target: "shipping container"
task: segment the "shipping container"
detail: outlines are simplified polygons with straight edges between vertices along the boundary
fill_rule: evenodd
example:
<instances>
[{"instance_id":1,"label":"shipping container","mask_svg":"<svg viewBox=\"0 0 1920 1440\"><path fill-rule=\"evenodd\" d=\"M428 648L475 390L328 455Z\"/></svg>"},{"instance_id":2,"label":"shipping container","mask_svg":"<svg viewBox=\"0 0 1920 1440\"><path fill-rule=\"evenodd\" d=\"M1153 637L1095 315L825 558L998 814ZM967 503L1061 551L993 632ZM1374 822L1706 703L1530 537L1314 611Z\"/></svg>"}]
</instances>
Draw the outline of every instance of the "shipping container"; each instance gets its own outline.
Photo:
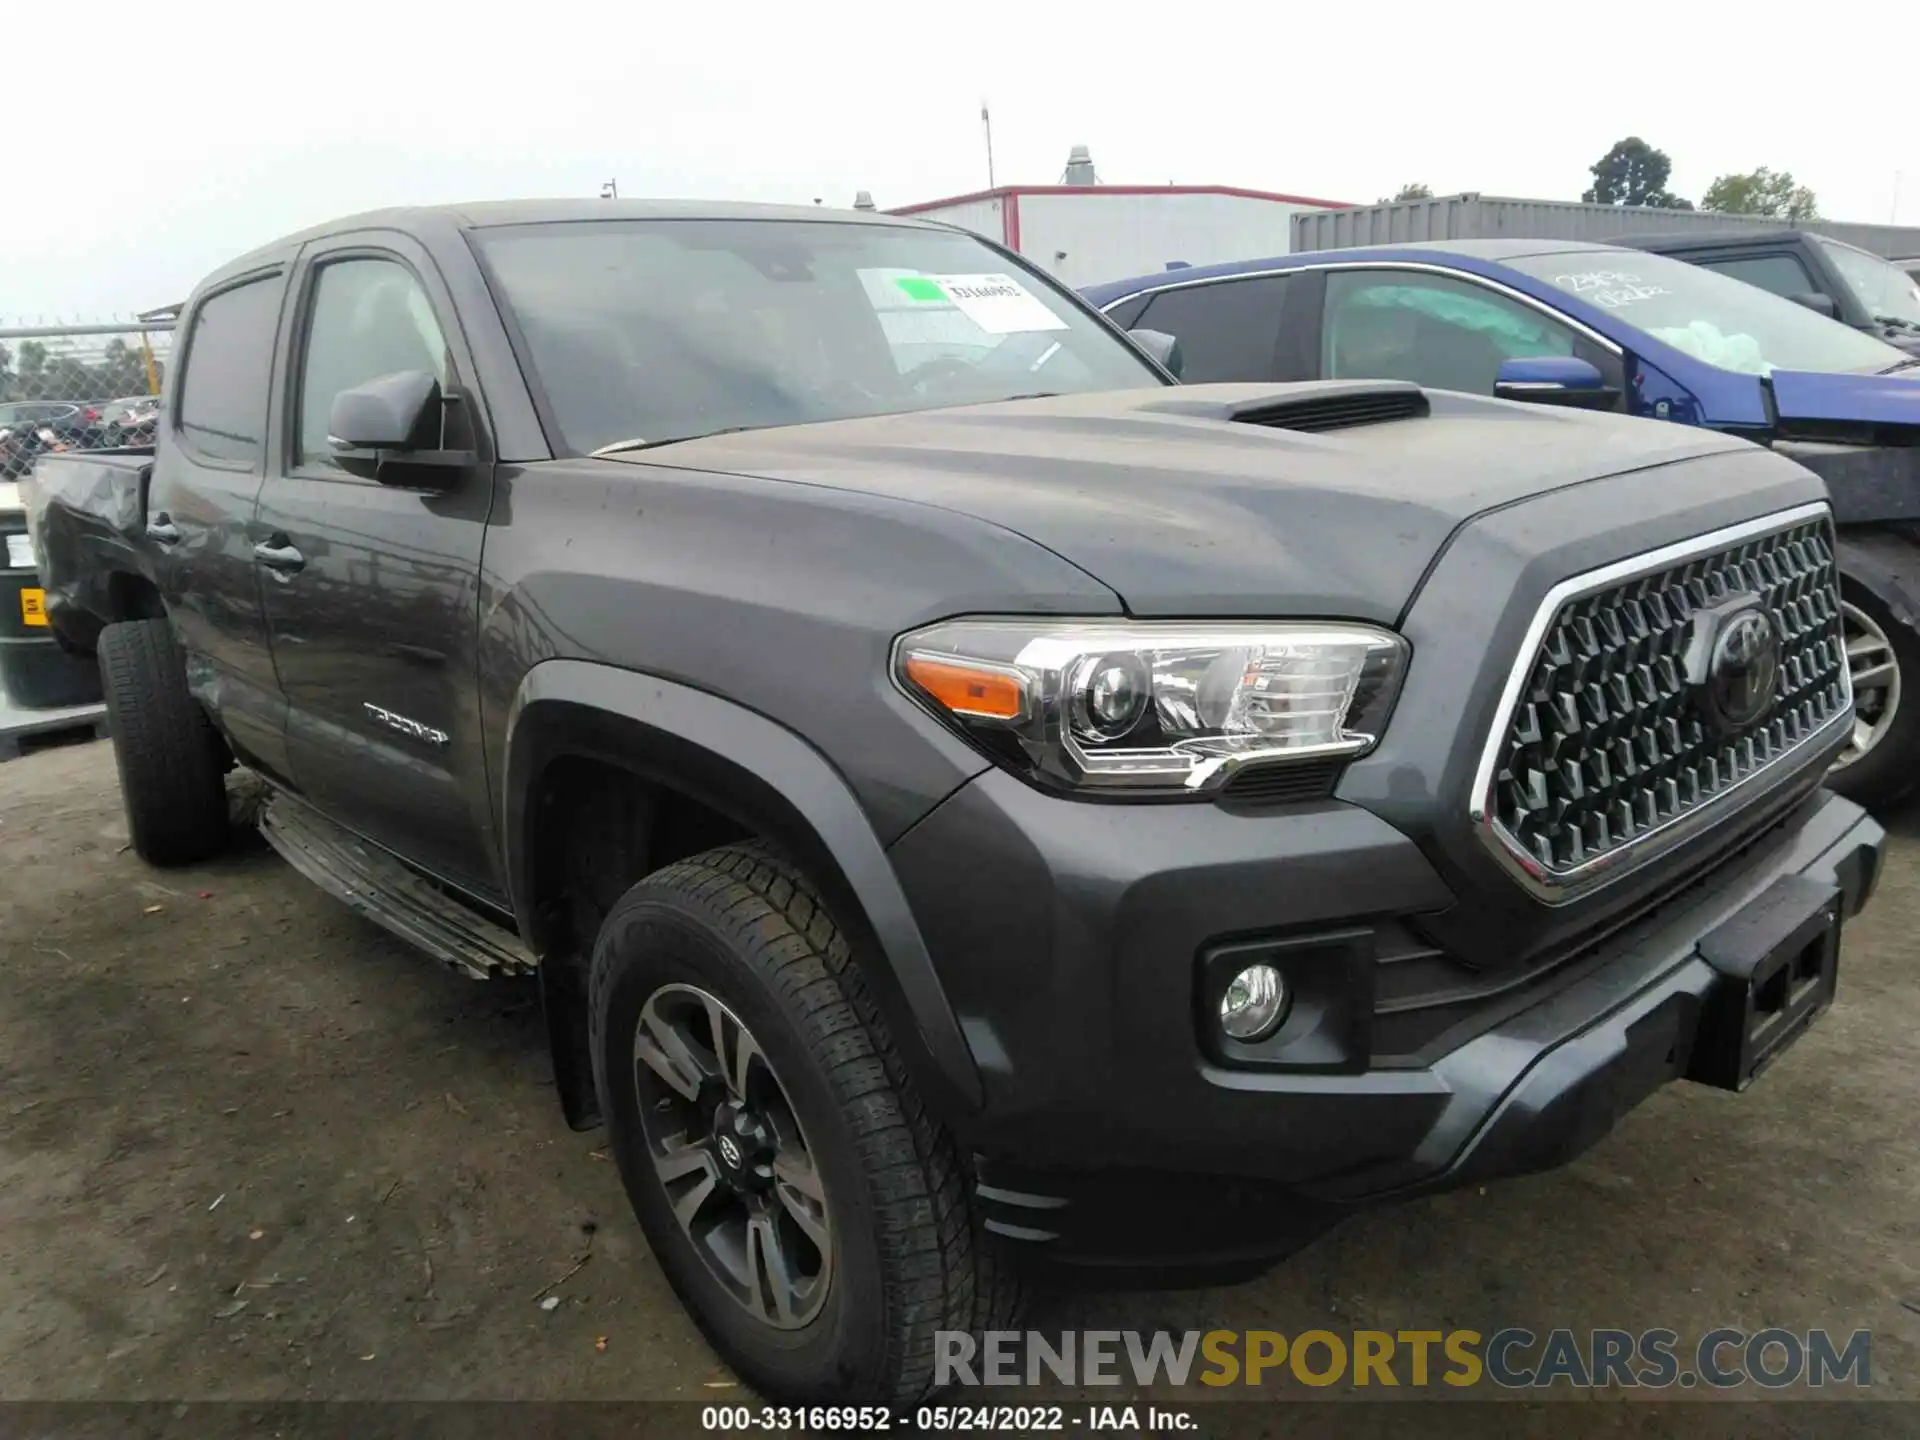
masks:
<instances>
[{"instance_id":1,"label":"shipping container","mask_svg":"<svg viewBox=\"0 0 1920 1440\"><path fill-rule=\"evenodd\" d=\"M1296 217L1334 207L1338 202L1225 186L1058 185L1001 187L992 191L892 208L892 213L955 224L1010 247L1069 286L1078 287L1136 274L1284 252L1288 248Z\"/></svg>"},{"instance_id":2,"label":"shipping container","mask_svg":"<svg viewBox=\"0 0 1920 1440\"><path fill-rule=\"evenodd\" d=\"M1323 211L1302 211L1291 218L1291 253L1441 240L1504 238L1551 239L1608 242L1624 236L1684 231L1772 230L1783 226L1773 218L1709 212L1518 199L1467 194ZM1861 224L1820 220L1798 226L1888 257L1920 256L1920 227Z\"/></svg>"}]
</instances>

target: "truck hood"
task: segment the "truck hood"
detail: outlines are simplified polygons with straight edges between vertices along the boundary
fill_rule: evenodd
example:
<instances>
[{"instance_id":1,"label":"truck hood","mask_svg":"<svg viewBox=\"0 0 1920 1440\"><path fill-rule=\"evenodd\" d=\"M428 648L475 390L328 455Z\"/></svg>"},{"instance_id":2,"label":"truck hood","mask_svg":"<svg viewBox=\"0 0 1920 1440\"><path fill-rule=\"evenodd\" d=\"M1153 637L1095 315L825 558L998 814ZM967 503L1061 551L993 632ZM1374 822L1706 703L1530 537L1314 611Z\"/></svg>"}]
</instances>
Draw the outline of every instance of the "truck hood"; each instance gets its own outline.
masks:
<instances>
[{"instance_id":1,"label":"truck hood","mask_svg":"<svg viewBox=\"0 0 1920 1440\"><path fill-rule=\"evenodd\" d=\"M1920 427L1920 378L1920 368L1889 375L1776 371L1767 378L1780 421Z\"/></svg>"},{"instance_id":2,"label":"truck hood","mask_svg":"<svg viewBox=\"0 0 1920 1440\"><path fill-rule=\"evenodd\" d=\"M1062 556L1115 591L1131 613L1144 616L1290 615L1395 621L1452 532L1478 513L1611 475L1754 447L1698 428L1429 391L1425 416L1319 430L1275 428L1274 418L1305 420L1304 405L1398 394L1419 401L1417 389L1392 383L1350 382L1316 385L1196 385L1006 402L718 435L609 456L622 462L761 477L889 497L959 512L1021 534Z\"/></svg>"}]
</instances>

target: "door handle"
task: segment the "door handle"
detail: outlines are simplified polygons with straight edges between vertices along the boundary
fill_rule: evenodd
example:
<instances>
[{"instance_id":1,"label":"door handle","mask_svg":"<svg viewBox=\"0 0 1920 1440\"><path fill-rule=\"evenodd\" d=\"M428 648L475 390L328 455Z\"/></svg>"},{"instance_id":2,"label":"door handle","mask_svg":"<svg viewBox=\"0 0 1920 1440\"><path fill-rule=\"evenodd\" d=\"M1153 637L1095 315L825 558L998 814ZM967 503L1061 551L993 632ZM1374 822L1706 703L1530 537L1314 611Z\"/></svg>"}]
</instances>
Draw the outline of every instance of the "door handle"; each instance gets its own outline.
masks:
<instances>
[{"instance_id":1,"label":"door handle","mask_svg":"<svg viewBox=\"0 0 1920 1440\"><path fill-rule=\"evenodd\" d=\"M253 548L253 553L258 563L274 571L287 574L298 573L305 565L305 557L282 536L273 536L269 541L256 544Z\"/></svg>"},{"instance_id":2,"label":"door handle","mask_svg":"<svg viewBox=\"0 0 1920 1440\"><path fill-rule=\"evenodd\" d=\"M159 512L149 521L145 532L148 539L163 545L177 544L181 538L181 534L166 512Z\"/></svg>"}]
</instances>

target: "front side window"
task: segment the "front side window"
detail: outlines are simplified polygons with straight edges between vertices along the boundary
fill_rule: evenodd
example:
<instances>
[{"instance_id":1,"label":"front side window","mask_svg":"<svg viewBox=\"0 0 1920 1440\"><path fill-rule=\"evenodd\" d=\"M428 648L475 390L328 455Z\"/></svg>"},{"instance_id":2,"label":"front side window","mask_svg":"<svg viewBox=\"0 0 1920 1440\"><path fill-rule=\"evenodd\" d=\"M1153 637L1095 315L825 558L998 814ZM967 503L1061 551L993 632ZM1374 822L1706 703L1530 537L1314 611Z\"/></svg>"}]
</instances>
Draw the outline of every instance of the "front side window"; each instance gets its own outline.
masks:
<instances>
[{"instance_id":1,"label":"front side window","mask_svg":"<svg viewBox=\"0 0 1920 1440\"><path fill-rule=\"evenodd\" d=\"M1866 312L1878 323L1896 325L1902 328L1920 328L1920 291L1911 275L1878 256L1838 242L1816 236L1816 241Z\"/></svg>"},{"instance_id":2,"label":"front side window","mask_svg":"<svg viewBox=\"0 0 1920 1440\"><path fill-rule=\"evenodd\" d=\"M1581 300L1703 362L1732 371L1765 376L1775 370L1875 373L1903 364L1909 357L1879 340L1752 285L1670 257L1623 250L1595 249L1529 256L1503 261L1507 266Z\"/></svg>"},{"instance_id":3,"label":"front side window","mask_svg":"<svg viewBox=\"0 0 1920 1440\"><path fill-rule=\"evenodd\" d=\"M1798 258L1788 253L1765 255L1708 259L1697 262L1703 267L1783 297L1814 293L1819 290Z\"/></svg>"},{"instance_id":4,"label":"front side window","mask_svg":"<svg viewBox=\"0 0 1920 1440\"><path fill-rule=\"evenodd\" d=\"M714 219L574 222L497 227L471 232L499 299L518 329L523 363L537 377L562 448L582 454L617 446L662 444L724 430L761 428L1056 394L1165 384L1142 358L1051 283L1018 267L971 235L915 227L831 222Z\"/></svg>"},{"instance_id":5,"label":"front side window","mask_svg":"<svg viewBox=\"0 0 1920 1440\"><path fill-rule=\"evenodd\" d=\"M425 291L410 270L394 260L358 258L327 263L316 271L305 342L296 451L301 466L338 468L326 434L333 401L339 393L378 378L408 370L429 373L445 387L450 379L446 345Z\"/></svg>"},{"instance_id":6,"label":"front side window","mask_svg":"<svg viewBox=\"0 0 1920 1440\"><path fill-rule=\"evenodd\" d=\"M1137 327L1173 335L1181 344L1182 379L1189 383L1236 381L1256 382L1273 379L1281 313L1290 277L1282 275L1221 281L1160 292L1133 323Z\"/></svg>"},{"instance_id":7,"label":"front side window","mask_svg":"<svg viewBox=\"0 0 1920 1440\"><path fill-rule=\"evenodd\" d=\"M1574 334L1536 310L1482 286L1449 277L1409 271L1357 270L1328 273L1323 334L1323 374L1328 378L1397 379L1433 388L1491 394L1500 368L1507 359L1576 354Z\"/></svg>"},{"instance_id":8,"label":"front side window","mask_svg":"<svg viewBox=\"0 0 1920 1440\"><path fill-rule=\"evenodd\" d=\"M192 321L179 400L178 428L182 439L203 456L218 461L250 465L258 462L264 434L274 339L283 289L282 277L275 275L220 291L201 302Z\"/></svg>"}]
</instances>

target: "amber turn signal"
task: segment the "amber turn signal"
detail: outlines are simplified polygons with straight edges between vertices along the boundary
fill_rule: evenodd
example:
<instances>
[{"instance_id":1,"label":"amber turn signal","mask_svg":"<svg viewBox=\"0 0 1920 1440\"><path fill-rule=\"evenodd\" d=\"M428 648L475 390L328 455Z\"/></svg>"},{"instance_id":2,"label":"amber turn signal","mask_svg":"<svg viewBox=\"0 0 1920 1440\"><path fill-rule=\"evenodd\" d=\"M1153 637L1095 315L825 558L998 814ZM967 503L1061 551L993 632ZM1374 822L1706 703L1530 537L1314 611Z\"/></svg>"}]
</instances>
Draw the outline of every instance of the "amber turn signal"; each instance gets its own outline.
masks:
<instances>
[{"instance_id":1,"label":"amber turn signal","mask_svg":"<svg viewBox=\"0 0 1920 1440\"><path fill-rule=\"evenodd\" d=\"M1021 678L1004 672L954 661L909 654L904 661L905 675L928 696L954 715L970 718L1015 721L1025 714L1025 688Z\"/></svg>"}]
</instances>

